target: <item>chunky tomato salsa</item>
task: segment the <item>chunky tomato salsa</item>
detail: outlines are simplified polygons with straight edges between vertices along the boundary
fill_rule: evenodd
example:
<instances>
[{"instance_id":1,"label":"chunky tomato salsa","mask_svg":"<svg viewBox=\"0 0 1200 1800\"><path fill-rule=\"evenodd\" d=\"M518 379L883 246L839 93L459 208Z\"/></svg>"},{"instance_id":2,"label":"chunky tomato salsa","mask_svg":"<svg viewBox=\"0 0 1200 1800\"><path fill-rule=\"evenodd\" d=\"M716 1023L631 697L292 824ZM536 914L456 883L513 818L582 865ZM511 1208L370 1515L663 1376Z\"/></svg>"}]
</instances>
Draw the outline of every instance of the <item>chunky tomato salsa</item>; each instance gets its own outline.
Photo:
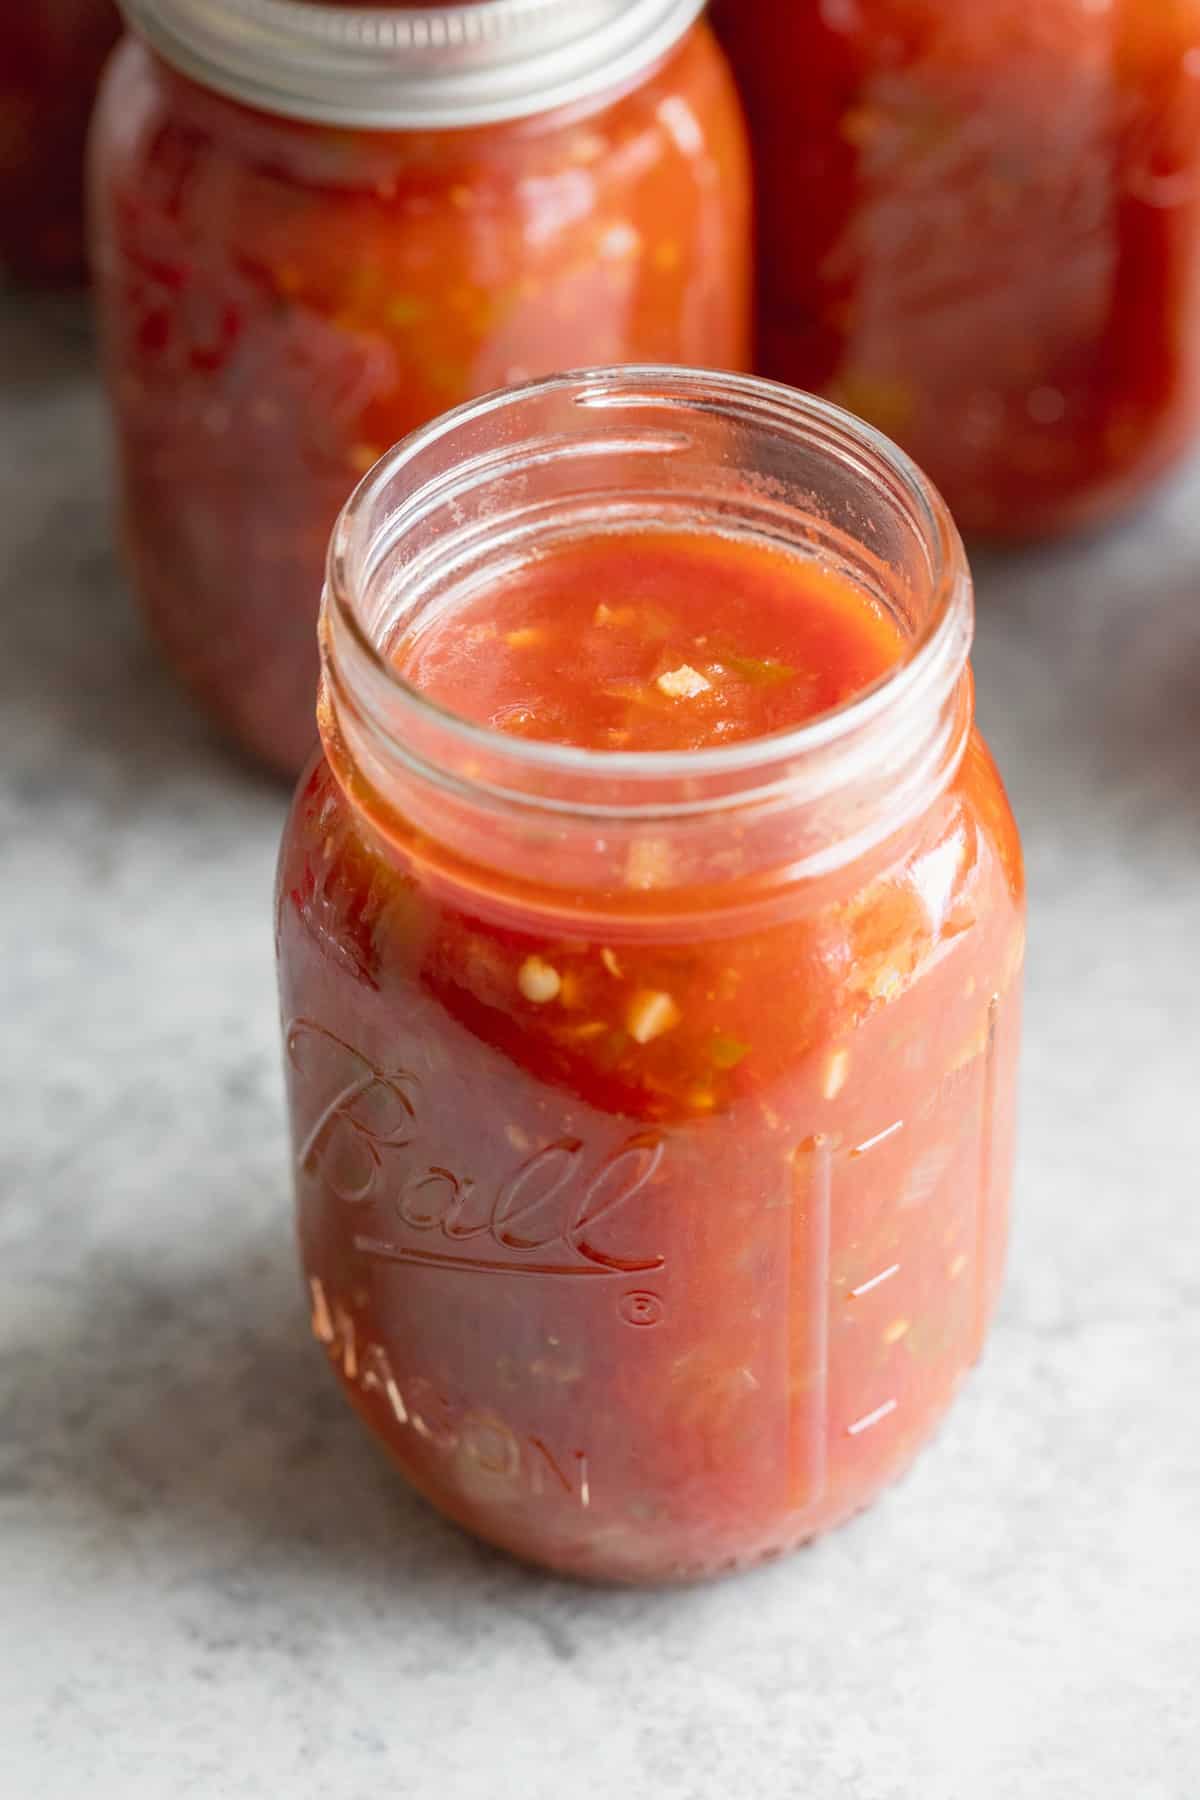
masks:
<instances>
[{"instance_id":1,"label":"chunky tomato salsa","mask_svg":"<svg viewBox=\"0 0 1200 1800\"><path fill-rule=\"evenodd\" d=\"M978 1355L1000 1278L1005 1238L1023 939L1021 853L1001 785L979 738L926 809L850 863L775 883L766 898L743 872L738 818L723 819L714 876L701 887L680 887L681 833L715 829L691 814L641 820L614 883L583 895L564 886L552 850L504 860L505 816L494 818L495 857L472 867L392 809L375 813L327 717L328 755L301 781L279 866L278 933L303 1254L316 1333L353 1401L417 1487L454 1519L520 1555L575 1573L615 1579L683 1579L762 1559L847 1518L911 1461ZM432 702L510 739L628 757L750 747L831 714L900 671L912 647L888 606L830 565L748 538L637 528L562 541L393 642L395 665Z\"/></svg>"},{"instance_id":2,"label":"chunky tomato salsa","mask_svg":"<svg viewBox=\"0 0 1200 1800\"><path fill-rule=\"evenodd\" d=\"M352 487L390 444L467 398L556 369L641 359L744 368L749 354L748 174L741 117L727 68L706 28L698 26L636 81L570 108L473 128L380 130L313 124L256 112L182 79L134 41L119 53L105 91L95 142L98 288L121 465L126 542L136 589L169 660L204 705L253 753L293 775L311 750L317 670L315 627L328 531Z\"/></svg>"},{"instance_id":3,"label":"chunky tomato salsa","mask_svg":"<svg viewBox=\"0 0 1200 1800\"><path fill-rule=\"evenodd\" d=\"M1200 420L1200 4L1195 0L828 0L822 5L762 0L718 0L713 16L739 77L754 140L760 223L759 364L767 375L831 396L897 438L941 487L961 527L1009 537L1051 532L1105 518L1132 501L1194 439Z\"/></svg>"}]
</instances>

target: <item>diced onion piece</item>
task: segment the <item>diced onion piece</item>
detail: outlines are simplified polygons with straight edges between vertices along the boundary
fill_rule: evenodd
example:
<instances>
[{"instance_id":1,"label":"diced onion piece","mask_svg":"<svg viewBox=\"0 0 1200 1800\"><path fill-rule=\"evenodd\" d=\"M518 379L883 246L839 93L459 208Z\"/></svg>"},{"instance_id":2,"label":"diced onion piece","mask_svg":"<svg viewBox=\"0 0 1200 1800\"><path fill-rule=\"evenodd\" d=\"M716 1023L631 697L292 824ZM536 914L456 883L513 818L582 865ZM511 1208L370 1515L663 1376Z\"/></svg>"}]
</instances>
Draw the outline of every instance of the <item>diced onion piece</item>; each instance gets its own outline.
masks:
<instances>
[{"instance_id":1,"label":"diced onion piece","mask_svg":"<svg viewBox=\"0 0 1200 1800\"><path fill-rule=\"evenodd\" d=\"M532 1003L541 1005L553 1001L559 994L561 987L561 979L557 970L541 958L535 955L527 958L522 964L518 973L518 986L522 995Z\"/></svg>"},{"instance_id":2,"label":"diced onion piece","mask_svg":"<svg viewBox=\"0 0 1200 1800\"><path fill-rule=\"evenodd\" d=\"M626 885L633 889L650 890L666 886L671 874L671 853L669 844L661 838L640 838L631 843L626 858L625 877Z\"/></svg>"},{"instance_id":3,"label":"diced onion piece","mask_svg":"<svg viewBox=\"0 0 1200 1800\"><path fill-rule=\"evenodd\" d=\"M663 694L672 699L693 698L710 690L711 684L703 674L684 663L679 668L664 673L657 677L656 685Z\"/></svg>"},{"instance_id":4,"label":"diced onion piece","mask_svg":"<svg viewBox=\"0 0 1200 1800\"><path fill-rule=\"evenodd\" d=\"M850 1066L850 1052L844 1048L840 1048L830 1053L825 1065L822 1087L824 1097L829 1100L835 1099L845 1086Z\"/></svg>"},{"instance_id":5,"label":"diced onion piece","mask_svg":"<svg viewBox=\"0 0 1200 1800\"><path fill-rule=\"evenodd\" d=\"M612 629L632 629L639 624L639 609L631 604L614 607L602 602L597 605L593 617L594 626Z\"/></svg>"},{"instance_id":6,"label":"diced onion piece","mask_svg":"<svg viewBox=\"0 0 1200 1800\"><path fill-rule=\"evenodd\" d=\"M606 947L601 949L600 954L602 963L607 972L616 979L622 979L622 970L614 951Z\"/></svg>"},{"instance_id":7,"label":"diced onion piece","mask_svg":"<svg viewBox=\"0 0 1200 1800\"><path fill-rule=\"evenodd\" d=\"M681 1015L679 1009L670 995L662 991L644 989L638 991L631 1000L626 1017L626 1025L631 1037L640 1045L644 1045L673 1028L679 1022Z\"/></svg>"},{"instance_id":8,"label":"diced onion piece","mask_svg":"<svg viewBox=\"0 0 1200 1800\"><path fill-rule=\"evenodd\" d=\"M898 995L904 984L904 978L898 970L893 967L885 966L867 975L858 985L859 989L864 992L871 998L889 1002Z\"/></svg>"},{"instance_id":9,"label":"diced onion piece","mask_svg":"<svg viewBox=\"0 0 1200 1800\"><path fill-rule=\"evenodd\" d=\"M533 626L526 626L511 630L505 634L505 643L512 648L537 647L545 641L545 633L541 628Z\"/></svg>"}]
</instances>

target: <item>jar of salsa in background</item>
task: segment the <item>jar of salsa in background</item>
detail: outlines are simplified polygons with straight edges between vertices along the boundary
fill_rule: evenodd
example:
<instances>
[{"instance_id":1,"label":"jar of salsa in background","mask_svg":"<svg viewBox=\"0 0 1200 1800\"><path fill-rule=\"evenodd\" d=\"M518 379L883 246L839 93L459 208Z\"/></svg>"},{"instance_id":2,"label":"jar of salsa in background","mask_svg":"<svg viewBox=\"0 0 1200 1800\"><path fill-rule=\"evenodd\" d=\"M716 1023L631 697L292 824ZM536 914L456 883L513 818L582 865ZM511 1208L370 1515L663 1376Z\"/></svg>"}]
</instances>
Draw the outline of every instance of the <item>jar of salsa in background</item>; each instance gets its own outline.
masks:
<instances>
[{"instance_id":1,"label":"jar of salsa in background","mask_svg":"<svg viewBox=\"0 0 1200 1800\"><path fill-rule=\"evenodd\" d=\"M275 0L125 0L136 33L118 53L104 92L94 142L94 247L107 369L120 453L125 532L134 582L159 643L192 691L248 750L293 775L311 746L317 667L315 628L325 544L341 503L386 446L450 406L497 386L577 364L654 358L744 368L750 351L749 164L736 91L695 0L544 0L375 11Z\"/></svg>"},{"instance_id":2,"label":"jar of salsa in background","mask_svg":"<svg viewBox=\"0 0 1200 1800\"><path fill-rule=\"evenodd\" d=\"M414 1485L453 1519L520 1556L575 1574L630 1581L694 1578L768 1557L843 1521L905 1468L942 1416L980 1349L1001 1281L1012 1154L1025 899L1019 841L997 773L973 726L970 580L943 502L887 440L829 404L751 379L660 368L600 371L536 384L465 407L388 455L351 499L333 539L323 621L322 754L301 779L280 855L276 924L301 1242L315 1331L356 1407Z\"/></svg>"},{"instance_id":3,"label":"jar of salsa in background","mask_svg":"<svg viewBox=\"0 0 1200 1800\"><path fill-rule=\"evenodd\" d=\"M84 267L84 150L87 128L103 64L120 31L119 15L110 0L10 0L0 11L0 270L26 282L71 282L81 278Z\"/></svg>"},{"instance_id":4,"label":"jar of salsa in background","mask_svg":"<svg viewBox=\"0 0 1200 1800\"><path fill-rule=\"evenodd\" d=\"M714 20L739 76L755 149L762 247L758 358L764 373L832 396L897 437L939 484L962 528L999 536L1033 536L1103 521L1133 501L1189 446L1200 422L1200 0L802 0L716 0Z\"/></svg>"}]
</instances>

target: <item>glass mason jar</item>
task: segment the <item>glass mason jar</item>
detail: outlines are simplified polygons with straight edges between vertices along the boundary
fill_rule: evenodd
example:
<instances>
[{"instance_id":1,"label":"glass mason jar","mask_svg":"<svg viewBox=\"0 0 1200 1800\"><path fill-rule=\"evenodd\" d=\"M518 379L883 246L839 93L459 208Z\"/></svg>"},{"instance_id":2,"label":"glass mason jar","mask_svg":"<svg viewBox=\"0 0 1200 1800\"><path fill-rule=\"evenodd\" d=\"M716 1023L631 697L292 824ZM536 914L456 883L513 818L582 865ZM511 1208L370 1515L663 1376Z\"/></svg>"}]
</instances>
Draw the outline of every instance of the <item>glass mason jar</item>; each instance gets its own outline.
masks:
<instances>
[{"instance_id":1,"label":"glass mason jar","mask_svg":"<svg viewBox=\"0 0 1200 1800\"><path fill-rule=\"evenodd\" d=\"M559 377L464 407L390 453L351 498L333 537L323 618L322 754L302 776L280 855L276 925L302 1254L314 1325L350 1399L418 1489L456 1521L520 1556L578 1575L633 1581L699 1577L776 1554L846 1519L904 1469L938 1422L980 1350L1001 1279L1012 1155L1023 941L1023 873L1016 830L994 765L972 725L971 588L959 541L942 502L906 458L871 429L824 402L738 376L637 368ZM531 553L595 530L641 522L788 546L850 574L891 610L910 645L900 666L846 707L780 735L683 753L600 752L505 736L447 713L399 677L387 654L399 634ZM568 982L620 1015L629 995L670 988L676 1028L651 1044L569 1010ZM539 1005L523 978L531 957L558 972L561 1004Z\"/></svg>"},{"instance_id":2,"label":"glass mason jar","mask_svg":"<svg viewBox=\"0 0 1200 1800\"><path fill-rule=\"evenodd\" d=\"M474 5L377 12L275 0L125 0L136 35L118 53L104 92L94 142L94 249L109 385L120 453L125 533L135 585L159 644L198 698L251 753L294 775L311 747L317 668L315 620L326 541L345 496L388 445L448 407L495 387L582 362L657 359L745 367L750 349L749 162L736 91L695 0L480 0Z\"/></svg>"},{"instance_id":3,"label":"glass mason jar","mask_svg":"<svg viewBox=\"0 0 1200 1800\"><path fill-rule=\"evenodd\" d=\"M1200 422L1200 0L823 0L785 7L772 0L718 0L713 17L742 84L756 154L762 248L758 359L764 373L830 395L898 438L941 487L961 528L997 536L1034 536L1103 521L1133 501L1190 445Z\"/></svg>"},{"instance_id":4,"label":"glass mason jar","mask_svg":"<svg viewBox=\"0 0 1200 1800\"><path fill-rule=\"evenodd\" d=\"M12 0L0 10L0 269L25 282L68 283L80 279L84 266L84 144L102 66L120 31L119 15L110 0Z\"/></svg>"}]
</instances>

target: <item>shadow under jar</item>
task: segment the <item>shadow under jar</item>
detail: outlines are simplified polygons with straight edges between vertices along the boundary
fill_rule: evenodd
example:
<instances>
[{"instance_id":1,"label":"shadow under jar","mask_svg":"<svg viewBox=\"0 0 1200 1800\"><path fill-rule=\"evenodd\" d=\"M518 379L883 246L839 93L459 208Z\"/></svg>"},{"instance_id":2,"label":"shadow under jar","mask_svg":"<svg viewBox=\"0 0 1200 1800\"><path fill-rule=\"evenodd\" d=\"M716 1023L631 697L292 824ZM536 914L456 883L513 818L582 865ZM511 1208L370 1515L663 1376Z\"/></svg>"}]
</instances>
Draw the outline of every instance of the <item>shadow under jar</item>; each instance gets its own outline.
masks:
<instances>
[{"instance_id":1,"label":"shadow under jar","mask_svg":"<svg viewBox=\"0 0 1200 1800\"><path fill-rule=\"evenodd\" d=\"M757 1562L844 1521L905 1468L935 1427L979 1353L1001 1280L1012 1159L1024 897L1019 841L998 775L973 726L970 581L956 533L938 496L888 441L831 405L751 379L653 367L565 376L464 407L392 452L356 491L333 536L323 623L322 753L301 779L280 855L276 925L302 1254L314 1325L350 1399L418 1489L461 1525L523 1557L575 1575L626 1581L686 1580ZM765 705L756 686L825 672L736 655L719 637L768 557L791 569L798 607L834 581L891 634L893 654L856 696L791 728L680 751L595 748L583 703L570 708L571 742L544 741L505 709L470 719L416 679L424 640L451 646L444 681L462 699L528 650L577 697L607 629L667 637L690 617L694 662L649 684L646 732L701 705L716 719ZM564 587L560 604L595 612L557 662L536 645L556 611L512 629L511 604L574 556L627 559L623 581ZM664 596L662 568L686 538L700 572ZM758 599L737 628L762 627Z\"/></svg>"},{"instance_id":2,"label":"shadow under jar","mask_svg":"<svg viewBox=\"0 0 1200 1800\"><path fill-rule=\"evenodd\" d=\"M316 676L315 617L327 534L349 491L387 446L447 408L496 387L581 363L652 359L745 367L750 333L749 164L734 84L694 0L479 0L472 6L372 10L266 0L125 0L133 35L114 59L93 141L94 250L109 392L116 422L128 558L142 606L167 657L203 705L252 754L293 775L310 749Z\"/></svg>"},{"instance_id":3,"label":"shadow under jar","mask_svg":"<svg viewBox=\"0 0 1200 1800\"><path fill-rule=\"evenodd\" d=\"M84 166L87 129L103 65L120 32L120 19L112 0L11 0L0 9L0 271L31 284L71 284L84 274Z\"/></svg>"},{"instance_id":4,"label":"shadow under jar","mask_svg":"<svg viewBox=\"0 0 1200 1800\"><path fill-rule=\"evenodd\" d=\"M824 0L788 6L773 0L718 0L713 17L739 77L754 144L760 215L759 364L764 374L830 395L895 436L939 484L963 530L1020 539L1103 522L1136 500L1193 442L1200 422L1200 0Z\"/></svg>"}]
</instances>

